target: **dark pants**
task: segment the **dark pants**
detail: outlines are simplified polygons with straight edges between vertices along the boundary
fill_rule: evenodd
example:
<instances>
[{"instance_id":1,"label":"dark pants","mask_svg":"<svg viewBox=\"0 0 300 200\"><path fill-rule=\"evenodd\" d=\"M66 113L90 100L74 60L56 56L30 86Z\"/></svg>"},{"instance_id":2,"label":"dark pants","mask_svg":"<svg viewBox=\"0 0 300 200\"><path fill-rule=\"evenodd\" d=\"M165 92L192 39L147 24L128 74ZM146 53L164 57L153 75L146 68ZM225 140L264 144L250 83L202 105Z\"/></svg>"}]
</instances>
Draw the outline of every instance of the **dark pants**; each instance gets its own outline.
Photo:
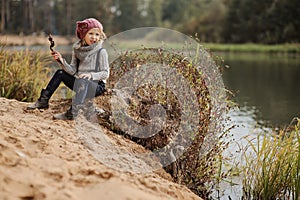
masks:
<instances>
[{"instance_id":1,"label":"dark pants","mask_svg":"<svg viewBox=\"0 0 300 200\"><path fill-rule=\"evenodd\" d=\"M49 93L49 99L55 91L59 86L62 81L68 88L69 88L75 92L76 94L73 100L73 104L78 105L83 104L85 100L90 99L91 99L100 95L105 91L105 83L102 81L96 82L91 80L83 79L78 79L61 69L60 69L55 72L55 73L48 84L45 90Z\"/></svg>"}]
</instances>

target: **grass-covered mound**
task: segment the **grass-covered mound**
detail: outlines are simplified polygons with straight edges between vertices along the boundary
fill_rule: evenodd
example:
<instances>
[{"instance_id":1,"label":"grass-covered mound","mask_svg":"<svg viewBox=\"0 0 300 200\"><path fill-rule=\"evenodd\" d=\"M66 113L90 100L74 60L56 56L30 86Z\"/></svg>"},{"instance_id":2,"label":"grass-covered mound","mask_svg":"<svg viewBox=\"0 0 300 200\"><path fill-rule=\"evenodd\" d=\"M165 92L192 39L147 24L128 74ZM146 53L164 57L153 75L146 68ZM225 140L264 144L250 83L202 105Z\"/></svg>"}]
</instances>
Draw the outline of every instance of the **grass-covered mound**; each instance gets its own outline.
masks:
<instances>
[{"instance_id":1,"label":"grass-covered mound","mask_svg":"<svg viewBox=\"0 0 300 200\"><path fill-rule=\"evenodd\" d=\"M112 116L110 122L102 121L103 125L129 138L154 152L160 158L160 162L165 166L165 170L170 173L176 182L187 185L189 188L200 196L208 196L210 190L220 179L223 175L220 170L223 149L226 148L226 144L222 141L223 133L225 132L222 120L224 120L222 114L226 108L222 108L218 112L212 113L212 101L218 101L210 94L207 83L204 79L204 74L189 60L182 55L159 49L142 49L124 53L111 64L111 73L108 83L108 92L104 96L97 98L97 102L101 104L106 103L104 107L113 109L108 111L113 115L112 110L117 109L121 110L122 114L117 116L123 121L116 124ZM188 102L189 91L182 90L176 83L176 77L180 83L179 76L181 76L187 81L193 91L198 107L195 107L191 110L186 109ZM194 110L198 110L196 129L191 132L186 131L180 132L181 127L184 120L183 115L194 115ZM130 131L137 125L133 123L137 123L139 127L147 127L154 123L161 128L157 133L148 137L142 137L145 132L135 135ZM164 67L172 69L178 76L165 78L160 79L170 83L162 84L149 81L145 85L145 80L154 79L163 74L160 67ZM162 119L152 118L151 113L156 105L161 106L164 111L164 123L160 123ZM118 83L125 77L121 85L130 86L135 85L134 89L130 88L125 92L118 94ZM212 143L209 149L203 152L202 146L209 141ZM113 97L117 95L124 99L116 104ZM145 65L156 70L150 70L148 74L143 71ZM178 94L173 91L179 91L188 98L180 98ZM213 139L210 132L213 125L215 139ZM209 77L212 82L217 77ZM188 140L192 141L189 145L185 145ZM147 131L151 132L152 128L148 128ZM187 123L185 127L190 126ZM132 75L126 76L128 73ZM159 115L162 113L155 113Z\"/></svg>"}]
</instances>

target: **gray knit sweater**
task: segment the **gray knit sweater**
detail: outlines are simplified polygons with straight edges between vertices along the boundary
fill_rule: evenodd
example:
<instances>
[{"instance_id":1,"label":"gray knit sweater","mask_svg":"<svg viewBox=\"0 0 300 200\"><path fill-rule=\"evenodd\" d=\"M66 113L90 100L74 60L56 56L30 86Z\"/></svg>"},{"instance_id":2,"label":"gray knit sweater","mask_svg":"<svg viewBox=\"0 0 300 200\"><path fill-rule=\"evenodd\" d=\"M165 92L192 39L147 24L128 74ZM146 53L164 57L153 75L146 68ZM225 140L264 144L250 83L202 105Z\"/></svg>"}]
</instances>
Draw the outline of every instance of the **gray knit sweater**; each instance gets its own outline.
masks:
<instances>
[{"instance_id":1,"label":"gray knit sweater","mask_svg":"<svg viewBox=\"0 0 300 200\"><path fill-rule=\"evenodd\" d=\"M106 80L109 76L109 70L108 55L106 50L102 49L99 55L97 61L97 55L102 47L102 42L95 43L91 45L87 46L81 46L80 41L77 41L73 46L71 63L69 64L67 63L65 59L63 59L63 61L62 68L68 73L72 75L78 75L84 73L91 73L92 77L92 80L101 80L105 82L106 82ZM95 72L96 66L98 66L99 70L100 71ZM79 60L78 72L76 72L77 67L78 63L77 63Z\"/></svg>"}]
</instances>

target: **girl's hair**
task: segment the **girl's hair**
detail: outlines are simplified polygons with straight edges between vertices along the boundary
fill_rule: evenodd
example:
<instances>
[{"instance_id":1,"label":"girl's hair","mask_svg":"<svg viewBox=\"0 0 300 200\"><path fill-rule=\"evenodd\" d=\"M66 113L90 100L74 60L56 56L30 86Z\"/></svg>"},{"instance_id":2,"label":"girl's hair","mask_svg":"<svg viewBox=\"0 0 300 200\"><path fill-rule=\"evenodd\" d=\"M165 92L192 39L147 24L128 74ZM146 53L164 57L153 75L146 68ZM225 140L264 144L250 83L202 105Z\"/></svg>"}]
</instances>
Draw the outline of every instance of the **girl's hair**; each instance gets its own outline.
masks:
<instances>
[{"instance_id":1,"label":"girl's hair","mask_svg":"<svg viewBox=\"0 0 300 200\"><path fill-rule=\"evenodd\" d=\"M99 29L101 35L100 39L103 40L107 39L107 37L103 30L101 29Z\"/></svg>"}]
</instances>

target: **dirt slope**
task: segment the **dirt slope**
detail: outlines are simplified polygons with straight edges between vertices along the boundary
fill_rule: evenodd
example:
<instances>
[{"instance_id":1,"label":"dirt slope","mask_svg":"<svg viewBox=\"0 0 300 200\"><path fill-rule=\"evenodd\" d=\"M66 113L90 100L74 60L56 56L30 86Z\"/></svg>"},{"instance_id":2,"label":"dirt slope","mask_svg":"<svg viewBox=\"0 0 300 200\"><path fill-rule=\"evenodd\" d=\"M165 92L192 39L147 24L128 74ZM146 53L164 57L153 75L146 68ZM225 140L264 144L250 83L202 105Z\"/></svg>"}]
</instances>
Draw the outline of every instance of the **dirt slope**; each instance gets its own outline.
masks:
<instances>
[{"instance_id":1,"label":"dirt slope","mask_svg":"<svg viewBox=\"0 0 300 200\"><path fill-rule=\"evenodd\" d=\"M83 140L76 130L76 126L74 121L58 121L52 120L52 115L56 112L54 102L50 103L50 109L43 111L26 111L27 103L0 98L0 199L4 200L8 199L35 200L45 199L58 200L70 199L74 200L89 199L121 200L138 199L144 200L171 199L201 199L185 187L172 182L170 176L162 170L146 173L123 172L109 167L98 161L90 152L87 146L83 144ZM137 151L145 151L142 147L113 133L98 125L112 142L128 152ZM129 166L132 164L130 159L121 159ZM139 164L137 160L135 165Z\"/></svg>"}]
</instances>

